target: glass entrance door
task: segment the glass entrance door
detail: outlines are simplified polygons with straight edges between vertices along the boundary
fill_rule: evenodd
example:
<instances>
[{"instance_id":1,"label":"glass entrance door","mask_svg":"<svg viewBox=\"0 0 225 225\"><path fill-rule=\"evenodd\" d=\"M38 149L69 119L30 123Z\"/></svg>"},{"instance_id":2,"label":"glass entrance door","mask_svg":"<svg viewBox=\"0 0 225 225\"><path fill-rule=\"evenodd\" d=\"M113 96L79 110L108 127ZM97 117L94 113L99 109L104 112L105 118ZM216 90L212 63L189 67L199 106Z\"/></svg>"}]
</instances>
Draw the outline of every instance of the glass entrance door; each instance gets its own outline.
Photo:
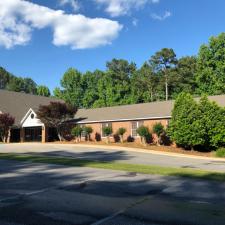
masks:
<instances>
[{"instance_id":1,"label":"glass entrance door","mask_svg":"<svg viewBox=\"0 0 225 225\"><path fill-rule=\"evenodd\" d=\"M25 128L25 141L28 142L41 142L42 136L42 127L28 127L30 128Z\"/></svg>"}]
</instances>

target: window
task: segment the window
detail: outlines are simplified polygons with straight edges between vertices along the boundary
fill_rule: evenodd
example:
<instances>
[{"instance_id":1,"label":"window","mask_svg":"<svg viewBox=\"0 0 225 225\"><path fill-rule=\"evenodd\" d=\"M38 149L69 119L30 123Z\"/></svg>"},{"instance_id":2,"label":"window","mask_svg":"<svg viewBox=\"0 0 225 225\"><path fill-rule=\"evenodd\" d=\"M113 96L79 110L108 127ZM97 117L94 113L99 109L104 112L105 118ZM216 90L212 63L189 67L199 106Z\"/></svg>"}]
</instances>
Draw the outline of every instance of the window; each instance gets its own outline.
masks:
<instances>
[{"instance_id":1,"label":"window","mask_svg":"<svg viewBox=\"0 0 225 225\"><path fill-rule=\"evenodd\" d=\"M34 114L32 112L31 117L31 119L34 119Z\"/></svg>"},{"instance_id":2,"label":"window","mask_svg":"<svg viewBox=\"0 0 225 225\"><path fill-rule=\"evenodd\" d=\"M112 127L112 123L102 123L102 130L101 128L102 137L106 137L106 136L103 131L103 128L108 127Z\"/></svg>"},{"instance_id":3,"label":"window","mask_svg":"<svg viewBox=\"0 0 225 225\"><path fill-rule=\"evenodd\" d=\"M133 121L131 125L132 126L131 129L131 136L133 137L137 137L138 136L137 131L138 128L144 125L144 121Z\"/></svg>"}]
</instances>

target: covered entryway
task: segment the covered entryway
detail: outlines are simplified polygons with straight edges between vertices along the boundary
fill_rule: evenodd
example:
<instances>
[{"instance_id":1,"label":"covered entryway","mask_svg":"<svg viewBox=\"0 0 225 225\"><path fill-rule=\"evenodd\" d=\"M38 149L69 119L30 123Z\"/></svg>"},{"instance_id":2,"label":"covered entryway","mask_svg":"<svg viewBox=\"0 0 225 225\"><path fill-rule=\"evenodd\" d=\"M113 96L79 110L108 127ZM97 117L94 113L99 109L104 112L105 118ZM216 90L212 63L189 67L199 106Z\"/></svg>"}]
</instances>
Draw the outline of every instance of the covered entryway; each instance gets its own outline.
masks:
<instances>
[{"instance_id":1,"label":"covered entryway","mask_svg":"<svg viewBox=\"0 0 225 225\"><path fill-rule=\"evenodd\" d=\"M22 120L21 123L21 131L20 135L21 139L21 142L44 142L48 141L48 130L46 126L38 119L36 114L34 110L30 109Z\"/></svg>"},{"instance_id":2,"label":"covered entryway","mask_svg":"<svg viewBox=\"0 0 225 225\"><path fill-rule=\"evenodd\" d=\"M25 128L25 142L41 142L42 140L42 127L29 127Z\"/></svg>"}]
</instances>

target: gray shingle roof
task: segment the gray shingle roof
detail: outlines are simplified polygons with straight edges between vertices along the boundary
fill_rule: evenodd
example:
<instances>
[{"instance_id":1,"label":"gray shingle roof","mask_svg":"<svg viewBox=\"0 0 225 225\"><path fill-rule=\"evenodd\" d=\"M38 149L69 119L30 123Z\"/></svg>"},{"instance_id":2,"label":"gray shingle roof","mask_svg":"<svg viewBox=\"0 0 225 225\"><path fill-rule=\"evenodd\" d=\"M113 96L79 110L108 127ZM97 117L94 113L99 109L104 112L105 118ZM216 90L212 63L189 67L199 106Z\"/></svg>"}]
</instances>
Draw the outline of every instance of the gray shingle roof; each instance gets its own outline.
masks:
<instances>
[{"instance_id":1,"label":"gray shingle roof","mask_svg":"<svg viewBox=\"0 0 225 225\"><path fill-rule=\"evenodd\" d=\"M173 109L174 101L163 101L159 102L156 102L140 104L128 105L120 106L108 107L93 109L79 109L75 117L80 123L89 123L96 122L128 120L148 119L159 118L169 118ZM0 111L9 113L17 119L15 123L17 126L31 107L33 110L38 109L39 105L44 105L48 104L52 101L62 101L57 99L38 96L22 93L0 90ZM225 95L219 95L217 96L210 96L209 99L216 102L219 106L225 107Z\"/></svg>"},{"instance_id":2,"label":"gray shingle roof","mask_svg":"<svg viewBox=\"0 0 225 225\"><path fill-rule=\"evenodd\" d=\"M34 109L32 110L38 109L39 105L44 105L48 104L52 101L62 101L57 99L53 98L39 96L28 94L3 90L0 90L0 110L4 113L10 113L14 118L15 116L15 125L18 126L20 125L20 122L23 118L30 108Z\"/></svg>"},{"instance_id":3,"label":"gray shingle roof","mask_svg":"<svg viewBox=\"0 0 225 225\"><path fill-rule=\"evenodd\" d=\"M91 109L81 109L77 111L76 117L79 121L79 123L90 123L97 122L127 120L149 119L158 118L170 118L171 116L172 111L174 103L174 102L175 101L171 100L169 101L165 101L148 103L140 104L129 105L110 107ZM225 107L225 95L220 95L218 96L211 96L208 98L212 101L216 101L219 106Z\"/></svg>"}]
</instances>

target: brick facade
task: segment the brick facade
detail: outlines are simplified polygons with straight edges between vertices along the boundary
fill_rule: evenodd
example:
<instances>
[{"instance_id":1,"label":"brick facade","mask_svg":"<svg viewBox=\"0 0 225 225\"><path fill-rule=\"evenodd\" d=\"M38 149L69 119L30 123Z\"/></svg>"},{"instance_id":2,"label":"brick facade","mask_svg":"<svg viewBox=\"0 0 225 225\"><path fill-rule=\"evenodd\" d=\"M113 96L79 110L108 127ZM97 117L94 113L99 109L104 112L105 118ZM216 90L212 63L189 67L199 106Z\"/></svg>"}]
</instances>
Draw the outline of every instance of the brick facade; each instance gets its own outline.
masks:
<instances>
[{"instance_id":1,"label":"brick facade","mask_svg":"<svg viewBox=\"0 0 225 225\"><path fill-rule=\"evenodd\" d=\"M122 122L118 121L114 122L108 122L112 124L113 136L110 138L111 142L115 142L115 139L113 135L115 135L118 130L118 129L122 127L126 129L126 133L124 135L124 139L125 141L129 139L129 138L133 138L135 142L140 142L140 138L138 136L136 137L132 137L132 122L136 122L134 121L124 121ZM96 137L100 136L101 140L105 140L104 136L103 138L102 135L102 124L104 123L87 123L81 125L89 126L93 128L93 132L91 135L91 140L93 141L97 141L96 138ZM150 132L152 133L152 129L154 124L157 123L162 123L162 125L166 128L168 125L168 119L160 119L158 120L141 120L143 123L143 125L148 127ZM157 140L157 137L153 135L154 142L155 141ZM83 141L86 139L82 138Z\"/></svg>"}]
</instances>

